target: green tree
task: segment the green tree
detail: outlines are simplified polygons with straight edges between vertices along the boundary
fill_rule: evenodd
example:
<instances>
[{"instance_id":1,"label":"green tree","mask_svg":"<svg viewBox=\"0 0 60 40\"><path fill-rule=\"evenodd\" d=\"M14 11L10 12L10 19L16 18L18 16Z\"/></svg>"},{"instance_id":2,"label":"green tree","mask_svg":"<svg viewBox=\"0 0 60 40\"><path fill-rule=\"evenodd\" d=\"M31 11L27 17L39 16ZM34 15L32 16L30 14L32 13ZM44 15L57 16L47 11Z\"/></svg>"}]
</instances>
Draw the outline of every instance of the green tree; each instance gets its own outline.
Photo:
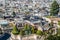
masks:
<instances>
[{"instance_id":1,"label":"green tree","mask_svg":"<svg viewBox=\"0 0 60 40\"><path fill-rule=\"evenodd\" d=\"M24 30L26 30L30 29L28 24L25 24L24 26Z\"/></svg>"},{"instance_id":2,"label":"green tree","mask_svg":"<svg viewBox=\"0 0 60 40\"><path fill-rule=\"evenodd\" d=\"M33 25L31 29L32 33L36 32L35 31Z\"/></svg>"},{"instance_id":3,"label":"green tree","mask_svg":"<svg viewBox=\"0 0 60 40\"><path fill-rule=\"evenodd\" d=\"M42 31L41 30L37 30L36 34L38 35L42 35Z\"/></svg>"},{"instance_id":4,"label":"green tree","mask_svg":"<svg viewBox=\"0 0 60 40\"><path fill-rule=\"evenodd\" d=\"M12 14L15 18L16 14L14 11Z\"/></svg>"},{"instance_id":5,"label":"green tree","mask_svg":"<svg viewBox=\"0 0 60 40\"><path fill-rule=\"evenodd\" d=\"M50 24L49 23L50 29L48 30L48 34L53 34L54 31L52 29L54 26L53 19Z\"/></svg>"},{"instance_id":6,"label":"green tree","mask_svg":"<svg viewBox=\"0 0 60 40\"><path fill-rule=\"evenodd\" d=\"M50 35L44 40L60 40L60 36L54 35Z\"/></svg>"},{"instance_id":7,"label":"green tree","mask_svg":"<svg viewBox=\"0 0 60 40\"><path fill-rule=\"evenodd\" d=\"M19 33L19 31L17 27L15 26L14 25L12 32L14 35L20 34Z\"/></svg>"},{"instance_id":8,"label":"green tree","mask_svg":"<svg viewBox=\"0 0 60 40\"><path fill-rule=\"evenodd\" d=\"M31 27L27 24L25 24L24 29L26 35L32 34L31 33Z\"/></svg>"},{"instance_id":9,"label":"green tree","mask_svg":"<svg viewBox=\"0 0 60 40\"><path fill-rule=\"evenodd\" d=\"M1 27L0 29L0 34L3 34Z\"/></svg>"},{"instance_id":10,"label":"green tree","mask_svg":"<svg viewBox=\"0 0 60 40\"><path fill-rule=\"evenodd\" d=\"M24 35L24 31L22 30L21 29L19 34L22 36Z\"/></svg>"},{"instance_id":11,"label":"green tree","mask_svg":"<svg viewBox=\"0 0 60 40\"><path fill-rule=\"evenodd\" d=\"M55 0L51 5L50 13L52 13L49 15L53 16L57 15L59 11L59 5Z\"/></svg>"}]
</instances>

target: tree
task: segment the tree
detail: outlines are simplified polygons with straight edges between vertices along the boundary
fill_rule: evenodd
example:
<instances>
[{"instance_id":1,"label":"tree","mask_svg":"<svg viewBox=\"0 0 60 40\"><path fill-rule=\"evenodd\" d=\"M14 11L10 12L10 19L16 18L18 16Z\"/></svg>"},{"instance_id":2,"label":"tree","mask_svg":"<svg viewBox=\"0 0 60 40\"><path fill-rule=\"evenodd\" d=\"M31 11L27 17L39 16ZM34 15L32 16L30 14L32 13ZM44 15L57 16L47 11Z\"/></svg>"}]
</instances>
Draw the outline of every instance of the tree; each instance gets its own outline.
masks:
<instances>
[{"instance_id":1,"label":"tree","mask_svg":"<svg viewBox=\"0 0 60 40\"><path fill-rule=\"evenodd\" d=\"M42 35L42 31L41 30L37 30L36 34L38 35Z\"/></svg>"},{"instance_id":2,"label":"tree","mask_svg":"<svg viewBox=\"0 0 60 40\"><path fill-rule=\"evenodd\" d=\"M24 25L24 30L28 30L29 29L29 25L27 24Z\"/></svg>"},{"instance_id":3,"label":"tree","mask_svg":"<svg viewBox=\"0 0 60 40\"><path fill-rule=\"evenodd\" d=\"M50 35L44 40L60 40L60 36L54 35Z\"/></svg>"},{"instance_id":4,"label":"tree","mask_svg":"<svg viewBox=\"0 0 60 40\"><path fill-rule=\"evenodd\" d=\"M20 35L23 36L24 35L24 31L22 30L20 30Z\"/></svg>"},{"instance_id":5,"label":"tree","mask_svg":"<svg viewBox=\"0 0 60 40\"><path fill-rule=\"evenodd\" d=\"M49 15L53 16L57 15L59 11L59 5L55 0L51 5L50 13L52 13Z\"/></svg>"},{"instance_id":6,"label":"tree","mask_svg":"<svg viewBox=\"0 0 60 40\"><path fill-rule=\"evenodd\" d=\"M53 40L54 38L54 36L53 35L49 35L46 39L47 40Z\"/></svg>"},{"instance_id":7,"label":"tree","mask_svg":"<svg viewBox=\"0 0 60 40\"><path fill-rule=\"evenodd\" d=\"M0 34L3 34L1 27L0 29Z\"/></svg>"},{"instance_id":8,"label":"tree","mask_svg":"<svg viewBox=\"0 0 60 40\"><path fill-rule=\"evenodd\" d=\"M14 11L12 14L15 18L16 14Z\"/></svg>"},{"instance_id":9,"label":"tree","mask_svg":"<svg viewBox=\"0 0 60 40\"><path fill-rule=\"evenodd\" d=\"M18 28L15 26L14 25L12 32L14 35L20 34L19 33Z\"/></svg>"},{"instance_id":10,"label":"tree","mask_svg":"<svg viewBox=\"0 0 60 40\"><path fill-rule=\"evenodd\" d=\"M25 24L24 29L26 35L32 34L31 33L31 27L27 24Z\"/></svg>"},{"instance_id":11,"label":"tree","mask_svg":"<svg viewBox=\"0 0 60 40\"><path fill-rule=\"evenodd\" d=\"M35 31L33 25L31 28L32 33L36 32Z\"/></svg>"}]
</instances>

